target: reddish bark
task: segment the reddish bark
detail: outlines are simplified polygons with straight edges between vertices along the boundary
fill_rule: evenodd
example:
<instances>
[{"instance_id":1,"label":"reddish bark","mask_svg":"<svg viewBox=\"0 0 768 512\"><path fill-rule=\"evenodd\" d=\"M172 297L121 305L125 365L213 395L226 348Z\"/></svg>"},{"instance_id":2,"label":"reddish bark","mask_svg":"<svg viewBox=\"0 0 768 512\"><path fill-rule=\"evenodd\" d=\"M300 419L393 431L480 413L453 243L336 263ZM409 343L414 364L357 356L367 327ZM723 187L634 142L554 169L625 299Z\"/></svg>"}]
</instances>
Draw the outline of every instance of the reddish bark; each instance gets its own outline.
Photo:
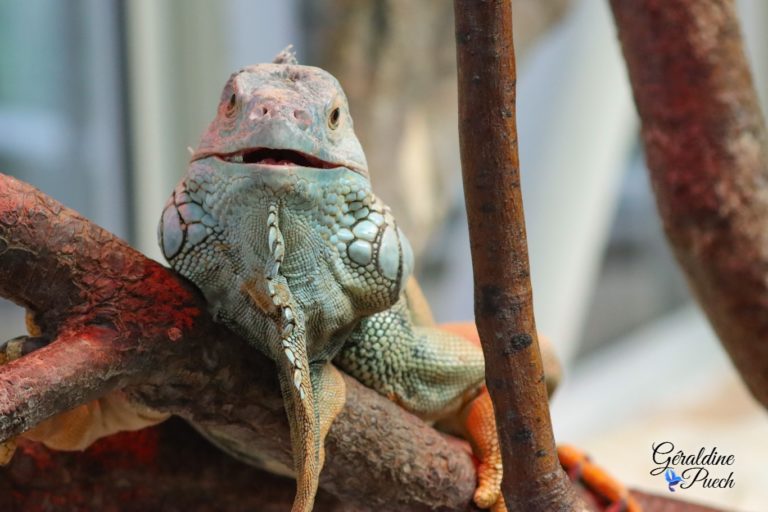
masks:
<instances>
[{"instance_id":1,"label":"reddish bark","mask_svg":"<svg viewBox=\"0 0 768 512\"><path fill-rule=\"evenodd\" d=\"M8 511L42 512L68 510L122 511L173 510L195 512L249 510L271 512L282 512L289 509L293 499L294 484L291 480L260 471L226 456L203 439L180 420L172 420L162 425L137 432L127 432L102 439L82 453L52 452L30 441L22 442L11 464L0 475L0 509ZM316 512L343 512L357 509L321 491L316 502Z\"/></svg>"},{"instance_id":2,"label":"reddish bark","mask_svg":"<svg viewBox=\"0 0 768 512\"><path fill-rule=\"evenodd\" d=\"M744 51L734 4L732 0L611 0L640 118L651 180L666 233L692 289L751 392L763 405L768 406L768 221L768 139Z\"/></svg>"},{"instance_id":3,"label":"reddish bark","mask_svg":"<svg viewBox=\"0 0 768 512\"><path fill-rule=\"evenodd\" d=\"M236 461L211 445L180 420L171 420L161 425L137 432L124 433L102 439L83 453L52 452L37 444L23 442L11 465L0 473L0 510L34 512L59 512L63 510L96 510L106 512L126 512L154 510L196 512L233 512L247 510L266 512L281 512L289 509L293 499L294 483L289 479L278 477ZM635 497L651 512L717 512L713 509L634 492ZM321 490L317 496L315 512L361 512L371 510L393 510L385 506L361 506L344 502Z\"/></svg>"},{"instance_id":4,"label":"reddish bark","mask_svg":"<svg viewBox=\"0 0 768 512\"><path fill-rule=\"evenodd\" d=\"M558 462L550 417L542 362L533 315L526 235L519 173L515 116L515 93L516 81L510 1L455 0L459 95L459 134L466 206L468 215L475 290L475 316L486 361L486 382L495 409L504 467L502 489L509 511L584 510L584 505L578 498Z\"/></svg>"}]
</instances>

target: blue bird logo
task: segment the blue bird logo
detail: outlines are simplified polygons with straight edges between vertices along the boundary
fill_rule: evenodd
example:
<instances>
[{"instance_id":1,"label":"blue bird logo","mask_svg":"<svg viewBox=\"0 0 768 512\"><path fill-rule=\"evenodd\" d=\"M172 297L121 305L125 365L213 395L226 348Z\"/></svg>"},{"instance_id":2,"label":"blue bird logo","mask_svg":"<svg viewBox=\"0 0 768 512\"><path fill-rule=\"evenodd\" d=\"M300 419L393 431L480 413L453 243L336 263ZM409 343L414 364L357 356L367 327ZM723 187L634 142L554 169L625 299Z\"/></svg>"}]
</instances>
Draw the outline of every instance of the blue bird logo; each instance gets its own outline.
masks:
<instances>
[{"instance_id":1,"label":"blue bird logo","mask_svg":"<svg viewBox=\"0 0 768 512\"><path fill-rule=\"evenodd\" d=\"M667 469L665 473L665 478L668 484L669 492L675 492L674 487L683 482L684 482L683 478L676 474L675 469Z\"/></svg>"}]
</instances>

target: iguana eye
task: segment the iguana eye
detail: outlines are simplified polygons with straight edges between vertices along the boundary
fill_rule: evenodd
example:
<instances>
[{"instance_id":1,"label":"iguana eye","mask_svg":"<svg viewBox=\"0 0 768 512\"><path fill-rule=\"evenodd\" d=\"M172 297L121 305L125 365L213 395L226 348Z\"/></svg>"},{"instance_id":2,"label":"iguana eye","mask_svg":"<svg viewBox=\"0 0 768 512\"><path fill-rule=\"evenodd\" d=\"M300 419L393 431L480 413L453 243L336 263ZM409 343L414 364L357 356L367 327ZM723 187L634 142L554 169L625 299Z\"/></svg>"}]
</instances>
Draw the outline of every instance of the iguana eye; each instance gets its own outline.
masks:
<instances>
[{"instance_id":1,"label":"iguana eye","mask_svg":"<svg viewBox=\"0 0 768 512\"><path fill-rule=\"evenodd\" d=\"M328 120L328 124L330 128L335 130L339 126L340 116L340 108L336 107L330 112Z\"/></svg>"},{"instance_id":2,"label":"iguana eye","mask_svg":"<svg viewBox=\"0 0 768 512\"><path fill-rule=\"evenodd\" d=\"M233 93L230 97L228 102L226 106L225 114L229 117L233 117L236 111L237 103L237 98L235 93Z\"/></svg>"}]
</instances>

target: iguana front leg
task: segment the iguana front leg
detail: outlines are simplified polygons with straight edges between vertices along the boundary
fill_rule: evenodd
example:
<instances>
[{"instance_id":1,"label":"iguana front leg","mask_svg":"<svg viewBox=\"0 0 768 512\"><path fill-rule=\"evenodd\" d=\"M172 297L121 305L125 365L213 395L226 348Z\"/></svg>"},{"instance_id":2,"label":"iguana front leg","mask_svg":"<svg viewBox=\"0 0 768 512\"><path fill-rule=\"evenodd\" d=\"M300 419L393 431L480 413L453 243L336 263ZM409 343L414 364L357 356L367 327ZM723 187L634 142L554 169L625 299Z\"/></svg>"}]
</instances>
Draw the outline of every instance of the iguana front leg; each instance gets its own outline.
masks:
<instances>
[{"instance_id":1,"label":"iguana front leg","mask_svg":"<svg viewBox=\"0 0 768 512\"><path fill-rule=\"evenodd\" d=\"M312 365L310 371L297 373L288 362L279 365L279 377L286 411L289 421L297 484L296 496L292 508L292 512L311 512L319 482L319 475L324 463L325 455L324 440L333 421L344 405L345 389L343 380L337 370L329 363ZM298 382L298 375L302 375L302 381Z\"/></svg>"},{"instance_id":2,"label":"iguana front leg","mask_svg":"<svg viewBox=\"0 0 768 512\"><path fill-rule=\"evenodd\" d=\"M308 512L312 509L324 458L324 438L332 421L344 404L344 389L343 382L327 362L309 365L306 318L287 281L280 271L285 255L285 239L280 227L279 202L274 202L268 206L267 225L267 236L268 258L265 264L263 280L257 276L249 281L242 287L256 308L260 309L264 315L272 320L277 337L267 342L272 357L277 363L279 380L290 428L292 448L297 481L297 491L292 510L296 512Z\"/></svg>"},{"instance_id":3,"label":"iguana front leg","mask_svg":"<svg viewBox=\"0 0 768 512\"><path fill-rule=\"evenodd\" d=\"M399 303L388 311L366 318L352 335L347 345L335 360L339 367L407 409L427 420L436 420L440 425L469 440L478 459L478 485L473 499L479 507L498 512L506 511L500 488L503 470L493 407L489 396L483 384L484 364L477 331L473 323L453 324L443 327L435 327L427 305L413 279L409 284ZM589 489L613 503L611 510L639 511L637 504L630 498L626 489L573 448L560 446L557 450L561 463L570 474L579 477ZM545 373L549 389L553 391L560 374L560 368L548 343L542 344Z\"/></svg>"}]
</instances>

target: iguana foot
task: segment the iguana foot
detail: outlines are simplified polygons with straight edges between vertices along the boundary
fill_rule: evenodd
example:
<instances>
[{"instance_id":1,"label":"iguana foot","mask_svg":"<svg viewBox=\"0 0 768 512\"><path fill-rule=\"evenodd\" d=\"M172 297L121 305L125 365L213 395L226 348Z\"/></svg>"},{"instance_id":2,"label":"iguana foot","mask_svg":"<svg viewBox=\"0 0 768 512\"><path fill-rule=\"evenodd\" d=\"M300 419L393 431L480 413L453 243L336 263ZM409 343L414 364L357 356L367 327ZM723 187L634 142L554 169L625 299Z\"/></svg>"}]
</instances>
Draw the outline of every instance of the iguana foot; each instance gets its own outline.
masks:
<instances>
[{"instance_id":1,"label":"iguana foot","mask_svg":"<svg viewBox=\"0 0 768 512\"><path fill-rule=\"evenodd\" d=\"M467 405L465 412L465 427L479 462L476 469L478 484L473 497L475 503L479 508L496 510L494 507L499 500L503 500L500 489L502 478L502 464L500 448L496 430L493 407L486 389L480 395Z\"/></svg>"},{"instance_id":2,"label":"iguana foot","mask_svg":"<svg viewBox=\"0 0 768 512\"><path fill-rule=\"evenodd\" d=\"M493 406L488 391L484 387L482 392L463 408L463 423L466 436L473 446L475 454L480 461L477 468L478 484L473 499L479 508L490 508L494 512L506 512L501 492L502 468L500 448L497 435ZM623 485L590 461L581 451L570 446L565 445L558 447L558 455L561 464L573 481L578 481L605 503L605 512L638 512L642 510ZM544 337L539 335L545 376L550 397L561 377L561 368L552 347ZM479 345L480 340L474 323L459 323L455 324L444 324L439 327L464 337L468 342Z\"/></svg>"},{"instance_id":3,"label":"iguana foot","mask_svg":"<svg viewBox=\"0 0 768 512\"><path fill-rule=\"evenodd\" d=\"M584 452L570 445L560 445L558 449L558 456L561 464L571 480L582 484L591 492L601 498L606 503L605 508L606 512L641 512L641 507L630 495L628 489L602 468L594 464Z\"/></svg>"},{"instance_id":4,"label":"iguana foot","mask_svg":"<svg viewBox=\"0 0 768 512\"><path fill-rule=\"evenodd\" d=\"M497 436L493 406L487 390L483 389L482 393L466 406L464 412L464 424L467 436L473 446L474 451L480 462L477 467L478 484L474 496L474 501L479 508L490 508L494 512L506 512L500 488L502 479L502 466L500 448ZM592 463L584 453L573 447L564 445L558 447L558 456L561 464L572 481L580 483L603 503L605 512L641 512L641 507L630 495L625 487L601 468Z\"/></svg>"}]
</instances>

